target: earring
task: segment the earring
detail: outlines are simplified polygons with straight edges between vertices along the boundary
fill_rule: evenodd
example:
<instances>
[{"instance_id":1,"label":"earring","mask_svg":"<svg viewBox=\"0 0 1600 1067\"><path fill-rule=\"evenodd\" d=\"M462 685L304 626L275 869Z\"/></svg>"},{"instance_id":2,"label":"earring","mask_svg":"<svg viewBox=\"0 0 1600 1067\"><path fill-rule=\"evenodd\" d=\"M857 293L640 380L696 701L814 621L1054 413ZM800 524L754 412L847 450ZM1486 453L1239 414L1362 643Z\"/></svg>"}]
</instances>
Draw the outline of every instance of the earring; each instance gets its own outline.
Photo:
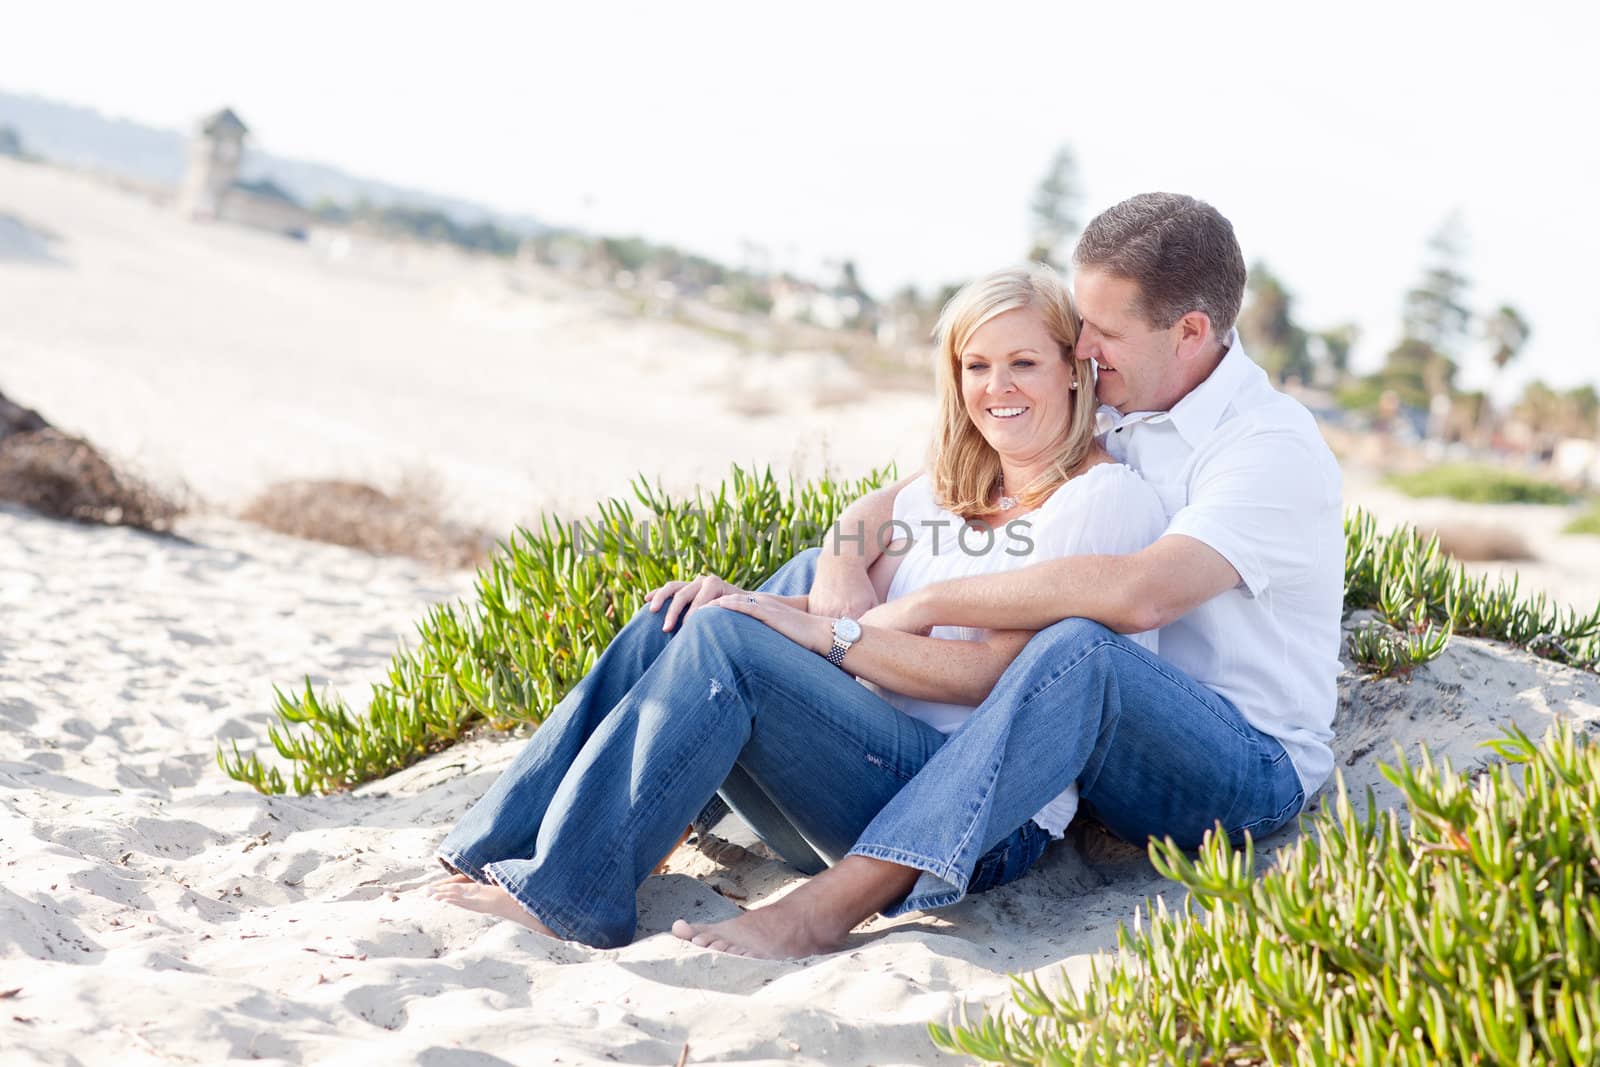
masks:
<instances>
[{"instance_id":1,"label":"earring","mask_svg":"<svg viewBox=\"0 0 1600 1067\"><path fill-rule=\"evenodd\" d=\"M1078 388L1078 384L1076 380L1069 381L1069 390L1076 391Z\"/></svg>"}]
</instances>

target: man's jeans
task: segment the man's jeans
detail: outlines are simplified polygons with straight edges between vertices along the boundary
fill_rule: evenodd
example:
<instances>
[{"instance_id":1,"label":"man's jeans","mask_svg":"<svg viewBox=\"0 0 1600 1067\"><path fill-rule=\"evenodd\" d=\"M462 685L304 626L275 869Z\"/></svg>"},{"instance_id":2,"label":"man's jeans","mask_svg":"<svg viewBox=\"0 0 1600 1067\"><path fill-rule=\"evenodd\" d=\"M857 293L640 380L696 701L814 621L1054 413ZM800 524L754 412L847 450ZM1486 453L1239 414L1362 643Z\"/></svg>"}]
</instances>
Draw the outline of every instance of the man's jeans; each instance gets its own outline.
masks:
<instances>
[{"instance_id":1,"label":"man's jeans","mask_svg":"<svg viewBox=\"0 0 1600 1067\"><path fill-rule=\"evenodd\" d=\"M1073 781L1111 830L1140 843L1152 832L1194 845L1216 818L1234 835L1267 832L1297 814L1304 796L1281 746L1247 726L1229 704L1128 641L1083 620L1068 620L1036 635L973 717L949 737L894 708L838 668L746 615L707 607L663 634L660 615L641 610L535 733L520 754L439 846L440 859L476 881L498 883L558 935L602 948L627 944L636 930L636 890L716 790L780 856L810 874L852 852L912 866L925 872L910 896L888 914L942 905L1021 876L1042 853L1047 837L1029 818ZM817 552L813 549L793 559L761 588L781 595L809 591Z\"/></svg>"}]
</instances>

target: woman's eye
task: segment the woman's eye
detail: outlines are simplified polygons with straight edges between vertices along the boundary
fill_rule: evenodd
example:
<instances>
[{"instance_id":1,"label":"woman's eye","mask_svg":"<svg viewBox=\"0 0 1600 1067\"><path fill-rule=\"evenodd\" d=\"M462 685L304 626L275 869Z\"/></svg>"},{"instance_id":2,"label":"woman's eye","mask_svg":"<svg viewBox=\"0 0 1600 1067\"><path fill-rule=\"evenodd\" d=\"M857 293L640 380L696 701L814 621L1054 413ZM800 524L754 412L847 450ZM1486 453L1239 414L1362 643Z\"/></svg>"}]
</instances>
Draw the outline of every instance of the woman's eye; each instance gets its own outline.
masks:
<instances>
[{"instance_id":1,"label":"woman's eye","mask_svg":"<svg viewBox=\"0 0 1600 1067\"><path fill-rule=\"evenodd\" d=\"M968 372L980 372L987 369L987 365L983 363L975 363L968 363L964 369Z\"/></svg>"},{"instance_id":2,"label":"woman's eye","mask_svg":"<svg viewBox=\"0 0 1600 1067\"><path fill-rule=\"evenodd\" d=\"M1036 361L1029 359L1023 359L1012 362L1014 367L1024 368L1034 366Z\"/></svg>"}]
</instances>

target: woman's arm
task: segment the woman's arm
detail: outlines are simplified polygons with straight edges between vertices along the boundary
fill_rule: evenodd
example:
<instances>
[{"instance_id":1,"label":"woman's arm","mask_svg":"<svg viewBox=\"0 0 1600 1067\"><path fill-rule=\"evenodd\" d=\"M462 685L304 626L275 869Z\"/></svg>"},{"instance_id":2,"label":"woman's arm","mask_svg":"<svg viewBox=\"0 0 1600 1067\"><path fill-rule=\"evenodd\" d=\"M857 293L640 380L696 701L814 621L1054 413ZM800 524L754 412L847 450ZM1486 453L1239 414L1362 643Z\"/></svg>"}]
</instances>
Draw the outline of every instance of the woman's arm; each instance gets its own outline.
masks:
<instances>
[{"instance_id":1,"label":"woman's arm","mask_svg":"<svg viewBox=\"0 0 1600 1067\"><path fill-rule=\"evenodd\" d=\"M1033 633L1026 631L997 631L978 642L927 637L874 626L864 626L862 636L846 653L842 667L853 675L914 699L973 706L982 702ZM713 605L751 616L823 658L831 650L833 618L809 613L788 598L742 593L717 599Z\"/></svg>"},{"instance_id":2,"label":"woman's arm","mask_svg":"<svg viewBox=\"0 0 1600 1067\"><path fill-rule=\"evenodd\" d=\"M821 615L858 617L881 602L881 595L874 590L875 573L869 575L882 556L884 546L879 539L894 516L894 500L899 491L920 475L913 474L859 498L846 508L826 537L819 555L810 595L811 610Z\"/></svg>"}]
</instances>

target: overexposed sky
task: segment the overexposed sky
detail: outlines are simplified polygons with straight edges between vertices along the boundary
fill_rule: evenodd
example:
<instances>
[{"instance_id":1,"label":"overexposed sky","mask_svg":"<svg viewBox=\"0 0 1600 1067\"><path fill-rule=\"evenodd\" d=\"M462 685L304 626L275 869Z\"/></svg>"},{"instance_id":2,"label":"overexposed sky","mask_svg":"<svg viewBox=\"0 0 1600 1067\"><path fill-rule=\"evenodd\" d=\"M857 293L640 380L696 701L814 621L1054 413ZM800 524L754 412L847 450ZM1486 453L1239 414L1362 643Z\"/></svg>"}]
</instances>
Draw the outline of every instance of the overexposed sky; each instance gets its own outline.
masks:
<instances>
[{"instance_id":1,"label":"overexposed sky","mask_svg":"<svg viewBox=\"0 0 1600 1067\"><path fill-rule=\"evenodd\" d=\"M1164 188L1207 198L1233 220L1249 261L1265 260L1296 294L1300 320L1313 328L1353 319L1365 329L1357 365L1374 367L1397 333L1402 292L1419 276L1426 237L1452 209L1462 212L1470 238L1471 302L1484 311L1509 300L1535 328L1516 382L1535 374L1561 386L1600 379L1600 207L1600 64L1592 55L1600 20L1576 3L1384 3L1298 4L616 3L94 3L54 0L0 12L0 88L74 102L148 123L187 129L205 111L232 105L270 150L603 232L635 233L743 262L748 242L765 247L774 265L816 271L827 261L854 257L870 290L957 280L1016 259L1027 249L1027 199L1057 145L1068 142L1079 157L1086 215L1136 192ZM1466 385L1490 383L1481 343L1467 357Z\"/></svg>"}]
</instances>

